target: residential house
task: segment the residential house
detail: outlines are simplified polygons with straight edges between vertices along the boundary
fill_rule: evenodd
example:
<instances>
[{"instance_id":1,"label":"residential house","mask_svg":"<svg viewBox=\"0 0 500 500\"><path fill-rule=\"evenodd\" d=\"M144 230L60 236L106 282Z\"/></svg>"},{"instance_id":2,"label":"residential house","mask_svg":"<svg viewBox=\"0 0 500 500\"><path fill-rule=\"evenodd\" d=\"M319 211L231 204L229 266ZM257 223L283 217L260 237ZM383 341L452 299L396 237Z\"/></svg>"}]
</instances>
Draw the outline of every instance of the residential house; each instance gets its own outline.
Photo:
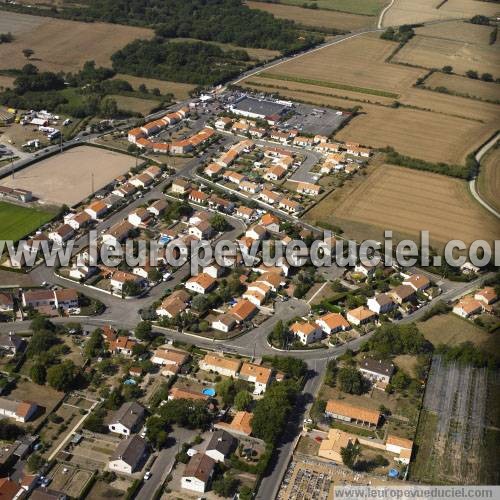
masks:
<instances>
[{"instance_id":1,"label":"residential house","mask_svg":"<svg viewBox=\"0 0 500 500\"><path fill-rule=\"evenodd\" d=\"M225 274L226 268L227 267L222 266L215 262L207 266L203 267L203 273L207 274L213 278L216 279L221 277Z\"/></svg>"},{"instance_id":2,"label":"residential house","mask_svg":"<svg viewBox=\"0 0 500 500\"><path fill-rule=\"evenodd\" d=\"M57 289L54 293L56 303L56 307L60 308L64 310L75 308L79 307L79 298L77 290L73 289Z\"/></svg>"},{"instance_id":3,"label":"residential house","mask_svg":"<svg viewBox=\"0 0 500 500\"><path fill-rule=\"evenodd\" d=\"M0 416L10 418L18 422L24 423L30 420L34 416L38 409L38 405L35 403L27 401L20 401L8 399L4 397L0 397Z\"/></svg>"},{"instance_id":4,"label":"residential house","mask_svg":"<svg viewBox=\"0 0 500 500\"><path fill-rule=\"evenodd\" d=\"M259 198L266 203L273 205L279 201L281 197L279 194L268 189L263 189L259 194Z\"/></svg>"},{"instance_id":5,"label":"residential house","mask_svg":"<svg viewBox=\"0 0 500 500\"><path fill-rule=\"evenodd\" d=\"M189 356L188 353L168 348L159 348L154 351L151 361L154 364L160 365L162 368L162 375L168 376L177 374L183 365L187 360Z\"/></svg>"},{"instance_id":6,"label":"residential house","mask_svg":"<svg viewBox=\"0 0 500 500\"><path fill-rule=\"evenodd\" d=\"M215 372L219 374L224 376L236 378L241 364L240 360L225 357L220 355L212 354L206 354L204 358L199 362L199 366L202 370Z\"/></svg>"},{"instance_id":7,"label":"residential house","mask_svg":"<svg viewBox=\"0 0 500 500\"><path fill-rule=\"evenodd\" d=\"M153 216L158 217L163 214L163 213L166 209L168 207L168 203L165 200L161 199L162 200L157 200L150 205L147 209L148 213L149 211Z\"/></svg>"},{"instance_id":8,"label":"residential house","mask_svg":"<svg viewBox=\"0 0 500 500\"><path fill-rule=\"evenodd\" d=\"M356 436L341 430L334 428L329 429L327 438L322 440L318 452L318 456L325 459L334 461L339 463L343 463L341 450L349 445L349 443L354 443L356 440Z\"/></svg>"},{"instance_id":9,"label":"residential house","mask_svg":"<svg viewBox=\"0 0 500 500\"><path fill-rule=\"evenodd\" d=\"M68 240L75 234L75 230L71 225L67 224L62 224L56 229L48 234L48 238L57 244L61 245Z\"/></svg>"},{"instance_id":10,"label":"residential house","mask_svg":"<svg viewBox=\"0 0 500 500\"><path fill-rule=\"evenodd\" d=\"M241 181L239 184L239 189L245 192L252 193L250 194L255 194L261 190L260 185L256 183L249 181Z\"/></svg>"},{"instance_id":11,"label":"residential house","mask_svg":"<svg viewBox=\"0 0 500 500\"><path fill-rule=\"evenodd\" d=\"M6 313L13 312L14 308L14 300L13 295L9 293L5 293L1 292L0 295L0 313Z\"/></svg>"},{"instance_id":12,"label":"residential house","mask_svg":"<svg viewBox=\"0 0 500 500\"><path fill-rule=\"evenodd\" d=\"M205 167L204 171L205 175L212 178L217 176L222 172L223 168L223 166L219 164L215 163L212 163Z\"/></svg>"},{"instance_id":13,"label":"residential house","mask_svg":"<svg viewBox=\"0 0 500 500\"><path fill-rule=\"evenodd\" d=\"M227 213L228 214L232 214L234 210L234 202L225 199L215 195L211 195L208 201L208 204L210 208Z\"/></svg>"},{"instance_id":14,"label":"residential house","mask_svg":"<svg viewBox=\"0 0 500 500\"><path fill-rule=\"evenodd\" d=\"M360 407L349 404L339 400L328 400L325 411L325 417L365 426L372 427L377 427L381 417L380 411Z\"/></svg>"},{"instance_id":15,"label":"residential house","mask_svg":"<svg viewBox=\"0 0 500 500\"><path fill-rule=\"evenodd\" d=\"M232 123L232 119L228 117L220 117L215 121L214 125L217 130L226 130L227 127Z\"/></svg>"},{"instance_id":16,"label":"residential house","mask_svg":"<svg viewBox=\"0 0 500 500\"><path fill-rule=\"evenodd\" d=\"M157 315L161 317L173 318L188 308L188 304L190 299L189 293L184 290L177 290L172 292L168 297L164 298L160 306L156 310Z\"/></svg>"},{"instance_id":17,"label":"residential house","mask_svg":"<svg viewBox=\"0 0 500 500\"><path fill-rule=\"evenodd\" d=\"M322 316L315 321L318 326L322 329L322 331L328 335L341 331L345 331L351 329L351 325L349 323L341 314L337 313L329 313Z\"/></svg>"},{"instance_id":18,"label":"residential house","mask_svg":"<svg viewBox=\"0 0 500 500\"><path fill-rule=\"evenodd\" d=\"M227 333L233 329L236 325L236 320L233 315L227 314L221 314L212 321L211 326L214 330L217 330L222 332Z\"/></svg>"},{"instance_id":19,"label":"residential house","mask_svg":"<svg viewBox=\"0 0 500 500\"><path fill-rule=\"evenodd\" d=\"M395 368L393 363L384 361L379 359L378 360L371 358L364 358L359 364L359 369L363 376L370 380L371 382L375 383L380 382L384 384L389 384L391 378L394 372Z\"/></svg>"},{"instance_id":20,"label":"residential house","mask_svg":"<svg viewBox=\"0 0 500 500\"><path fill-rule=\"evenodd\" d=\"M135 176L131 178L129 182L137 188L141 188L143 189L149 186L154 182L152 177L149 175L145 173L141 173L141 174Z\"/></svg>"},{"instance_id":21,"label":"residential house","mask_svg":"<svg viewBox=\"0 0 500 500\"><path fill-rule=\"evenodd\" d=\"M137 189L134 185L129 182L127 182L122 185L111 192L115 195L122 198L126 198L133 195L137 190Z\"/></svg>"},{"instance_id":22,"label":"residential house","mask_svg":"<svg viewBox=\"0 0 500 500\"><path fill-rule=\"evenodd\" d=\"M248 300L254 304L255 306L260 307L266 300L271 289L271 287L265 283L259 282L253 282L248 285L247 290L243 293L242 298Z\"/></svg>"},{"instance_id":23,"label":"residential house","mask_svg":"<svg viewBox=\"0 0 500 500\"><path fill-rule=\"evenodd\" d=\"M294 146L307 147L312 147L314 143L314 139L312 138L301 136L296 136L293 141Z\"/></svg>"},{"instance_id":24,"label":"residential house","mask_svg":"<svg viewBox=\"0 0 500 500\"><path fill-rule=\"evenodd\" d=\"M279 201L279 208L280 208L290 213L294 214L300 212L302 209L301 205L297 202L293 200L291 200L287 198L284 198Z\"/></svg>"},{"instance_id":25,"label":"residential house","mask_svg":"<svg viewBox=\"0 0 500 500\"><path fill-rule=\"evenodd\" d=\"M262 217L260 221L260 225L264 227L268 231L274 233L279 233L280 229L280 220L276 215L268 213L267 213L262 216Z\"/></svg>"},{"instance_id":26,"label":"residential house","mask_svg":"<svg viewBox=\"0 0 500 500\"><path fill-rule=\"evenodd\" d=\"M168 400L182 399L186 399L194 401L208 401L209 397L206 395L198 391L192 390L185 388L174 387L169 391Z\"/></svg>"},{"instance_id":27,"label":"residential house","mask_svg":"<svg viewBox=\"0 0 500 500\"><path fill-rule=\"evenodd\" d=\"M255 241L259 240L263 240L267 236L267 232L266 228L261 225L257 224L251 226L246 230L245 235L245 236L250 238Z\"/></svg>"},{"instance_id":28,"label":"residential house","mask_svg":"<svg viewBox=\"0 0 500 500\"><path fill-rule=\"evenodd\" d=\"M128 474L130 475L140 469L148 454L147 443L144 439L137 435L122 440L110 458L108 465L109 470L113 471L120 474Z\"/></svg>"},{"instance_id":29,"label":"residential house","mask_svg":"<svg viewBox=\"0 0 500 500\"><path fill-rule=\"evenodd\" d=\"M403 438L389 434L385 444L387 451L400 455L395 459L404 464L409 464L411 458L413 447L413 441Z\"/></svg>"},{"instance_id":30,"label":"residential house","mask_svg":"<svg viewBox=\"0 0 500 500\"><path fill-rule=\"evenodd\" d=\"M152 215L149 211L142 207L141 207L128 214L127 221L135 227L143 227L147 226L150 221L151 221Z\"/></svg>"},{"instance_id":31,"label":"residential house","mask_svg":"<svg viewBox=\"0 0 500 500\"><path fill-rule=\"evenodd\" d=\"M155 165L151 165L142 172L147 175L148 175L153 179L157 179L161 176L162 172L162 171L159 167Z\"/></svg>"},{"instance_id":32,"label":"residential house","mask_svg":"<svg viewBox=\"0 0 500 500\"><path fill-rule=\"evenodd\" d=\"M188 230L188 234L193 236L199 240L208 240L214 234L214 230L212 226L208 221L202 221L197 224L193 226L190 226Z\"/></svg>"},{"instance_id":33,"label":"residential house","mask_svg":"<svg viewBox=\"0 0 500 500\"><path fill-rule=\"evenodd\" d=\"M200 204L204 204L208 201L209 195L201 191L197 190L191 190L188 197L190 201Z\"/></svg>"},{"instance_id":34,"label":"residential house","mask_svg":"<svg viewBox=\"0 0 500 500\"><path fill-rule=\"evenodd\" d=\"M203 493L208 489L215 467L215 460L209 456L203 453L196 453L190 460L185 468L181 481L181 488L199 493Z\"/></svg>"},{"instance_id":35,"label":"residential house","mask_svg":"<svg viewBox=\"0 0 500 500\"><path fill-rule=\"evenodd\" d=\"M55 295L54 291L45 289L32 289L34 290L23 291L22 296L22 304L24 308L30 308L37 309L41 307L46 308L57 308L57 304Z\"/></svg>"},{"instance_id":36,"label":"residential house","mask_svg":"<svg viewBox=\"0 0 500 500\"><path fill-rule=\"evenodd\" d=\"M119 336L113 341L109 342L109 351L115 354L120 354L126 357L131 357L133 354L133 349L135 345L138 345L136 341L126 336Z\"/></svg>"},{"instance_id":37,"label":"residential house","mask_svg":"<svg viewBox=\"0 0 500 500\"><path fill-rule=\"evenodd\" d=\"M251 383L255 385L254 394L259 395L264 393L269 385L271 381L272 375L272 370L266 367L251 363L247 362L244 362L241 367L238 376L241 379Z\"/></svg>"},{"instance_id":38,"label":"residential house","mask_svg":"<svg viewBox=\"0 0 500 500\"><path fill-rule=\"evenodd\" d=\"M88 225L92 219L90 215L87 212L83 211L74 215L70 218L66 220L66 223L70 226L76 231Z\"/></svg>"},{"instance_id":39,"label":"residential house","mask_svg":"<svg viewBox=\"0 0 500 500\"><path fill-rule=\"evenodd\" d=\"M138 141L137 140L144 137L145 133L141 128L135 128L128 131L128 142L130 142L134 144Z\"/></svg>"},{"instance_id":40,"label":"residential house","mask_svg":"<svg viewBox=\"0 0 500 500\"><path fill-rule=\"evenodd\" d=\"M367 300L367 306L369 310L374 312L378 314L385 314L395 309L397 306L389 295L385 293L380 293L374 297Z\"/></svg>"},{"instance_id":41,"label":"residential house","mask_svg":"<svg viewBox=\"0 0 500 500\"><path fill-rule=\"evenodd\" d=\"M252 432L252 427L251 423L253 418L253 414L249 412L243 411L238 411L235 415L231 423L220 422L213 426L217 428L226 430L232 434L250 436Z\"/></svg>"},{"instance_id":42,"label":"residential house","mask_svg":"<svg viewBox=\"0 0 500 500\"><path fill-rule=\"evenodd\" d=\"M92 203L83 210L89 214L92 219L97 220L102 218L106 214L109 209L108 205L102 201L99 200Z\"/></svg>"},{"instance_id":43,"label":"residential house","mask_svg":"<svg viewBox=\"0 0 500 500\"><path fill-rule=\"evenodd\" d=\"M134 227L130 222L126 221L122 221L115 224L109 228L106 232L102 234L102 239L103 243L107 245L116 247L126 239L134 228Z\"/></svg>"},{"instance_id":44,"label":"residential house","mask_svg":"<svg viewBox=\"0 0 500 500\"><path fill-rule=\"evenodd\" d=\"M183 179L176 179L172 182L171 189L172 193L180 194L183 195L190 191L191 187L191 185L187 180Z\"/></svg>"},{"instance_id":45,"label":"residential house","mask_svg":"<svg viewBox=\"0 0 500 500\"><path fill-rule=\"evenodd\" d=\"M355 273L359 273L363 275L368 278L372 277L375 273L376 269L380 267L380 263L367 262L363 263L361 262L357 264L356 263L354 270Z\"/></svg>"},{"instance_id":46,"label":"residential house","mask_svg":"<svg viewBox=\"0 0 500 500\"><path fill-rule=\"evenodd\" d=\"M173 141L170 146L170 150L172 154L176 155L180 155L185 154L193 150L193 145L189 139L183 139L181 140Z\"/></svg>"},{"instance_id":47,"label":"residential house","mask_svg":"<svg viewBox=\"0 0 500 500\"><path fill-rule=\"evenodd\" d=\"M477 300L472 297L468 296L463 298L453 307L452 312L464 318L468 318L473 315L481 313L483 310L483 306L481 302Z\"/></svg>"},{"instance_id":48,"label":"residential house","mask_svg":"<svg viewBox=\"0 0 500 500\"><path fill-rule=\"evenodd\" d=\"M474 299L486 305L490 305L497 301L498 297L496 292L493 287L488 286L484 288L475 292Z\"/></svg>"},{"instance_id":49,"label":"residential house","mask_svg":"<svg viewBox=\"0 0 500 500\"><path fill-rule=\"evenodd\" d=\"M318 185L306 182L299 182L296 190L298 193L312 196L316 196L320 194L322 188Z\"/></svg>"},{"instance_id":50,"label":"residential house","mask_svg":"<svg viewBox=\"0 0 500 500\"><path fill-rule=\"evenodd\" d=\"M205 454L212 458L215 462L224 463L226 458L228 457L237 445L237 440L227 432L221 429L213 432L205 449Z\"/></svg>"},{"instance_id":51,"label":"residential house","mask_svg":"<svg viewBox=\"0 0 500 500\"><path fill-rule=\"evenodd\" d=\"M425 276L420 274L414 274L404 279L402 283L403 285L407 285L412 287L414 291L418 291L422 292L428 288L429 288L431 284L429 279Z\"/></svg>"},{"instance_id":52,"label":"residential house","mask_svg":"<svg viewBox=\"0 0 500 500\"><path fill-rule=\"evenodd\" d=\"M376 313L363 306L359 307L348 311L346 317L349 322L357 326L363 325L375 320L376 318Z\"/></svg>"},{"instance_id":53,"label":"residential house","mask_svg":"<svg viewBox=\"0 0 500 500\"><path fill-rule=\"evenodd\" d=\"M201 273L197 275L190 278L185 284L185 288L193 292L201 294L205 294L211 291L216 285L216 280L212 278L212 277L205 273Z\"/></svg>"},{"instance_id":54,"label":"residential house","mask_svg":"<svg viewBox=\"0 0 500 500\"><path fill-rule=\"evenodd\" d=\"M228 181L238 185L243 181L247 180L246 176L237 172L231 171L226 170L222 175L224 179L228 180Z\"/></svg>"},{"instance_id":55,"label":"residential house","mask_svg":"<svg viewBox=\"0 0 500 500\"><path fill-rule=\"evenodd\" d=\"M399 285L388 292L388 294L393 300L399 304L402 304L415 298L415 291L413 287L409 285Z\"/></svg>"},{"instance_id":56,"label":"residential house","mask_svg":"<svg viewBox=\"0 0 500 500\"><path fill-rule=\"evenodd\" d=\"M317 341L321 340L322 336L322 331L320 327L314 323L308 322L296 322L290 326L290 330L293 334L302 344L307 345Z\"/></svg>"},{"instance_id":57,"label":"residential house","mask_svg":"<svg viewBox=\"0 0 500 500\"><path fill-rule=\"evenodd\" d=\"M233 306L229 309L228 313L235 317L238 322L244 322L248 321L256 314L258 310L256 306L251 302L245 299L241 299Z\"/></svg>"},{"instance_id":58,"label":"residential house","mask_svg":"<svg viewBox=\"0 0 500 500\"><path fill-rule=\"evenodd\" d=\"M255 214L255 210L251 208L242 205L237 208L237 209L235 213L236 216L241 218L245 220L247 222L251 221L254 218Z\"/></svg>"},{"instance_id":59,"label":"residential house","mask_svg":"<svg viewBox=\"0 0 500 500\"><path fill-rule=\"evenodd\" d=\"M276 293L284 283L281 276L281 273L277 271L264 272L256 282L263 283L269 286L270 290Z\"/></svg>"},{"instance_id":60,"label":"residential house","mask_svg":"<svg viewBox=\"0 0 500 500\"><path fill-rule=\"evenodd\" d=\"M132 401L123 404L114 414L108 426L108 427L111 432L123 435L128 436L140 429L145 416L145 410L139 403Z\"/></svg>"},{"instance_id":61,"label":"residential house","mask_svg":"<svg viewBox=\"0 0 500 500\"><path fill-rule=\"evenodd\" d=\"M116 293L119 292L121 293L126 282L133 282L137 284L140 289L145 289L147 285L147 280L141 276L131 273L123 271L116 270L111 273L110 279L110 284L112 291Z\"/></svg>"},{"instance_id":62,"label":"residential house","mask_svg":"<svg viewBox=\"0 0 500 500\"><path fill-rule=\"evenodd\" d=\"M277 165L274 165L269 167L266 171L263 176L266 180L271 181L277 181L283 178L286 174L287 170L281 166Z\"/></svg>"},{"instance_id":63,"label":"residential house","mask_svg":"<svg viewBox=\"0 0 500 500\"><path fill-rule=\"evenodd\" d=\"M7 356L13 356L20 352L24 350L26 343L22 338L15 334L11 332L7 334L0 334L0 352Z\"/></svg>"},{"instance_id":64,"label":"residential house","mask_svg":"<svg viewBox=\"0 0 500 500\"><path fill-rule=\"evenodd\" d=\"M347 153L355 156L359 156L367 158L369 158L371 154L371 150L367 148L360 147L359 145L353 144L348 143L347 145L346 143L346 151Z\"/></svg>"}]
</instances>

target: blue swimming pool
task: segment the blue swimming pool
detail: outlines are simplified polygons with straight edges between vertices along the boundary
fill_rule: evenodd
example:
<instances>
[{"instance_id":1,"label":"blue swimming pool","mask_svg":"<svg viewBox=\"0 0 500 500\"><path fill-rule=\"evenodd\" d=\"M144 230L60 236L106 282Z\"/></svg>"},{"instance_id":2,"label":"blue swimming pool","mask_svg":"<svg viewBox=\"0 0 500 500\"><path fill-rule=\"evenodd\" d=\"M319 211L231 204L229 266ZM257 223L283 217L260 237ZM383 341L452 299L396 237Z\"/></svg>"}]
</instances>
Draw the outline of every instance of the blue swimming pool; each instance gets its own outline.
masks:
<instances>
[{"instance_id":1,"label":"blue swimming pool","mask_svg":"<svg viewBox=\"0 0 500 500\"><path fill-rule=\"evenodd\" d=\"M216 394L216 393L215 389L211 388L206 388L202 390L202 392L203 394L210 397L214 397Z\"/></svg>"}]
</instances>

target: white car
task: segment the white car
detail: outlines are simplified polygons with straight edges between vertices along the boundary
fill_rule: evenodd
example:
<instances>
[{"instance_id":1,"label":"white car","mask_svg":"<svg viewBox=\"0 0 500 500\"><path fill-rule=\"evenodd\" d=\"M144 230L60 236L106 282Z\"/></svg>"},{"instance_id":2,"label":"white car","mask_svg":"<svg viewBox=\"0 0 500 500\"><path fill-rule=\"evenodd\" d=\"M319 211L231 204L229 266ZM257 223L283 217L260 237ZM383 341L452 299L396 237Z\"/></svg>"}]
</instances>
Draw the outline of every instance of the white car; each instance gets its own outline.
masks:
<instances>
[{"instance_id":1,"label":"white car","mask_svg":"<svg viewBox=\"0 0 500 500\"><path fill-rule=\"evenodd\" d=\"M144 479L145 481L149 480L152 474L151 471L146 471L145 476L144 474Z\"/></svg>"}]
</instances>

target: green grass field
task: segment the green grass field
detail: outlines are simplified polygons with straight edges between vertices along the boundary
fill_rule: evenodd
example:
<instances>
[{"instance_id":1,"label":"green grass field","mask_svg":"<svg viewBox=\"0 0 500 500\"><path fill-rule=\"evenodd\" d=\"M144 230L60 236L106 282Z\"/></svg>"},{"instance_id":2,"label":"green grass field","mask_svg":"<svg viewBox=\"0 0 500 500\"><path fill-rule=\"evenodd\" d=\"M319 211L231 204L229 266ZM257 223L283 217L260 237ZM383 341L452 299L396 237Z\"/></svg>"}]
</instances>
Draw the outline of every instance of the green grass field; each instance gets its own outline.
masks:
<instances>
[{"instance_id":1,"label":"green grass field","mask_svg":"<svg viewBox=\"0 0 500 500\"><path fill-rule=\"evenodd\" d=\"M10 240L17 241L52 219L54 212L18 206L4 202L0 202L0 240Z\"/></svg>"},{"instance_id":2,"label":"green grass field","mask_svg":"<svg viewBox=\"0 0 500 500\"><path fill-rule=\"evenodd\" d=\"M301 7L305 3L312 4L316 4L318 9L331 10L363 15L374 16L378 15L382 9L389 1L383 0L311 0L307 1L301 0L280 0L279 3L284 4L297 6Z\"/></svg>"}]
</instances>

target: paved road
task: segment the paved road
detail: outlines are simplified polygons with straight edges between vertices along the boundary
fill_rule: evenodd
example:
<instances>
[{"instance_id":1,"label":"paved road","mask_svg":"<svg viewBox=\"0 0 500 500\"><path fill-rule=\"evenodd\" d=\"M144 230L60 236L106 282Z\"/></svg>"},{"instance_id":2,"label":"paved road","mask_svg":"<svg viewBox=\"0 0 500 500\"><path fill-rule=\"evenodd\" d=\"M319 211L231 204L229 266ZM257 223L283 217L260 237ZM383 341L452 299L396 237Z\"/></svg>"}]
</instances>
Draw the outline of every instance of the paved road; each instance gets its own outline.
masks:
<instances>
[{"instance_id":1,"label":"paved road","mask_svg":"<svg viewBox=\"0 0 500 500\"><path fill-rule=\"evenodd\" d=\"M153 499L155 494L158 489L164 482L174 466L176 454L179 452L183 443L192 441L192 440L198 432L180 427L175 427L173 431L169 436L170 443L165 448L160 451L150 470L151 474L150 479L144 482L142 487L137 494L136 498L143 500L148 500Z\"/></svg>"},{"instance_id":2,"label":"paved road","mask_svg":"<svg viewBox=\"0 0 500 500\"><path fill-rule=\"evenodd\" d=\"M500 219L500 213L486 202L480 195L477 190L477 176L469 181L469 188L473 197L485 208L491 213ZM475 158L479 165L482 158L500 139L500 132L492 138L492 139L482 146L480 150L476 153ZM497 168L500 168L498 165Z\"/></svg>"}]
</instances>

